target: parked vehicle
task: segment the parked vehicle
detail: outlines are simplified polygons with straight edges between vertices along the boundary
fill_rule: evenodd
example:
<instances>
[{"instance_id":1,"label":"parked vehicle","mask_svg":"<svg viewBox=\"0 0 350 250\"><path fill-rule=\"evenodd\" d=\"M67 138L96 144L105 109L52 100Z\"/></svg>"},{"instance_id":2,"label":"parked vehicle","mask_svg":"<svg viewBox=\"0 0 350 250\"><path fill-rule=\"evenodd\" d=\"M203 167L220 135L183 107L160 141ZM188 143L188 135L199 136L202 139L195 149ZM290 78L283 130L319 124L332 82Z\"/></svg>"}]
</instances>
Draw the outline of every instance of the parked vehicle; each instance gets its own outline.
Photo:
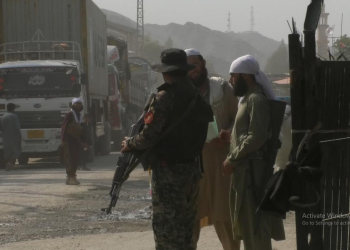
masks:
<instances>
[{"instance_id":1,"label":"parked vehicle","mask_svg":"<svg viewBox=\"0 0 350 250\"><path fill-rule=\"evenodd\" d=\"M117 69L119 77L118 86L119 93L118 108L114 105L112 132L112 139L118 150L120 148L121 140L127 135L132 124L135 124L142 113L144 109L145 102L150 94L156 92L156 88L159 74L152 70L149 62L142 58L133 56L129 58L128 53L129 53L127 44L123 39L115 38L112 34L108 34L108 45L117 47L119 55L117 60L113 61L113 64ZM118 115L115 111L119 111Z\"/></svg>"},{"instance_id":2,"label":"parked vehicle","mask_svg":"<svg viewBox=\"0 0 350 250\"><path fill-rule=\"evenodd\" d=\"M16 112L19 116L23 141L22 153L19 160L21 164L26 164L29 157L43 157L47 155L57 155L60 149L60 125L65 115L70 110L72 98L81 97L84 103L85 111L90 113L92 118L95 152L105 155L110 153L111 147L111 119L110 110L113 100L109 79L118 79L118 71L113 69L108 72L107 49L106 18L102 11L90 0L28 0L24 1L0 0L0 4L2 12L0 19L0 63L0 92L0 116L6 112L6 104L11 102L17 105Z\"/></svg>"}]
</instances>

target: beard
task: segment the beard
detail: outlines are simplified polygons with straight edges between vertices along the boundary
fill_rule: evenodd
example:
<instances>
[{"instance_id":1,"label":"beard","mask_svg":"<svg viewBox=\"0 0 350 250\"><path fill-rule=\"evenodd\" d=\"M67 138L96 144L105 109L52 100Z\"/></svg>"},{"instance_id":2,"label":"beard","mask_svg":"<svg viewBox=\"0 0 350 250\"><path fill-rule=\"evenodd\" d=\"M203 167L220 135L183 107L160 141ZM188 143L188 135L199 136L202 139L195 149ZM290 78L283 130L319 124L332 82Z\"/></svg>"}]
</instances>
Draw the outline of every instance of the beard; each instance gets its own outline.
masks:
<instances>
[{"instance_id":1,"label":"beard","mask_svg":"<svg viewBox=\"0 0 350 250\"><path fill-rule=\"evenodd\" d=\"M246 82L243 78L242 75L240 75L236 83L234 83L233 88L233 93L235 96L242 97L246 94L248 90L248 86Z\"/></svg>"},{"instance_id":2,"label":"beard","mask_svg":"<svg viewBox=\"0 0 350 250\"><path fill-rule=\"evenodd\" d=\"M191 80L195 87L198 88L202 86L206 81L208 77L208 72L205 66L202 66L201 69L201 74L196 78L191 78Z\"/></svg>"},{"instance_id":3,"label":"beard","mask_svg":"<svg viewBox=\"0 0 350 250\"><path fill-rule=\"evenodd\" d=\"M77 112L80 113L82 110L83 112L83 106L80 107L82 108L80 108L73 106L72 109Z\"/></svg>"}]
</instances>

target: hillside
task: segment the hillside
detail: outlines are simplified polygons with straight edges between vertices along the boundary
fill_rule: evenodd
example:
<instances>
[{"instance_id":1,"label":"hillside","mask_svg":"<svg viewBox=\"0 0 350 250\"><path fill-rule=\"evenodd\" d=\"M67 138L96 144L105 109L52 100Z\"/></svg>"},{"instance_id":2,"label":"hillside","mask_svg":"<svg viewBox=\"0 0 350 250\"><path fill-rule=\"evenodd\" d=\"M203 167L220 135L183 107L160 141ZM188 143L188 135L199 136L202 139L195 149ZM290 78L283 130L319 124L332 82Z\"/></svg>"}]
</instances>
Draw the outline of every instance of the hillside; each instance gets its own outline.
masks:
<instances>
[{"instance_id":1,"label":"hillside","mask_svg":"<svg viewBox=\"0 0 350 250\"><path fill-rule=\"evenodd\" d=\"M242 32L238 33L232 32L228 33L212 30L201 25L189 22L183 25L172 23L167 25L145 24L145 35L149 35L151 40L158 41L160 45L164 45L169 37L172 39L174 46L182 49L191 48L195 48L199 49L210 65L212 73L220 75L228 78L229 68L233 60L243 55L250 54L258 59L262 69L265 67L267 60L277 49L280 44L278 41L265 37L257 32ZM103 9L107 19L107 23L111 26L117 24L123 28L132 32L136 32L136 23L132 20L120 14L107 10Z\"/></svg>"},{"instance_id":2,"label":"hillside","mask_svg":"<svg viewBox=\"0 0 350 250\"><path fill-rule=\"evenodd\" d=\"M174 41L174 46L182 49L191 48L196 48L201 51L201 52L213 66L215 73L225 77L228 77L229 66L233 60L243 55L250 54L257 58L263 69L267 60L280 44L278 42L263 36L256 32L252 32L236 33L232 32L228 33L212 30L201 25L188 22L184 25L181 25L173 23L167 25L145 24L145 34L150 36L152 40L157 40L160 44L164 44L169 37Z\"/></svg>"}]
</instances>

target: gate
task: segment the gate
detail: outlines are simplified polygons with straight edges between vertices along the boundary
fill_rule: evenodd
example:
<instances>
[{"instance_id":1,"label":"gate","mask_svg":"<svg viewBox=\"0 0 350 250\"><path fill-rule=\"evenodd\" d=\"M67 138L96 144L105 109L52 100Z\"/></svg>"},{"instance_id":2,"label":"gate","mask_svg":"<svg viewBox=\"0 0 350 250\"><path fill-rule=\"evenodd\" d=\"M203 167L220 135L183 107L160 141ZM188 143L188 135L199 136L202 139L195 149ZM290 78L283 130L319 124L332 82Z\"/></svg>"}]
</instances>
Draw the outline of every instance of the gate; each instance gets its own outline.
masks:
<instances>
[{"instance_id":1,"label":"gate","mask_svg":"<svg viewBox=\"0 0 350 250\"><path fill-rule=\"evenodd\" d=\"M323 1L319 0L313 0L309 6L304 27L305 47L301 46L300 36L296 31L289 35L289 48L290 60L293 136L293 143L294 149L299 145L307 130L312 130L319 121L323 124L321 130L311 139L310 148L320 145L322 154L318 155L322 158L321 168L324 172L321 184L317 189L321 196L321 202L313 207L296 210L297 250L341 250L350 249L350 217L349 213L350 179L350 61L321 61L316 58L316 48L315 33ZM304 186L300 186L303 195L302 200L315 200L315 193Z\"/></svg>"}]
</instances>

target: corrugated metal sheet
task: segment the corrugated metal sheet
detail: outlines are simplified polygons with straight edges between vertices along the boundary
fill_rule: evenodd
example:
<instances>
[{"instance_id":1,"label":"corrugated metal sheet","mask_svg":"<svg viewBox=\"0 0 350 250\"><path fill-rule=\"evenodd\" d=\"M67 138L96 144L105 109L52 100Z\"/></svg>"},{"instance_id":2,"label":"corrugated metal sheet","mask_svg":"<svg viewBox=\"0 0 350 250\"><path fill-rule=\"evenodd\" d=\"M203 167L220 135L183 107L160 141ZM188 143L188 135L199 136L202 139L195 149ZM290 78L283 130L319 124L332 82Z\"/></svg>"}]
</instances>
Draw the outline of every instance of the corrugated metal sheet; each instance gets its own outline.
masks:
<instances>
[{"instance_id":1,"label":"corrugated metal sheet","mask_svg":"<svg viewBox=\"0 0 350 250\"><path fill-rule=\"evenodd\" d=\"M98 94L101 91L107 95L108 95L108 79L107 50L107 31L106 18L103 12L90 0L86 0L87 20L87 33L88 41L89 61L94 63L89 63L89 82L90 92Z\"/></svg>"},{"instance_id":2,"label":"corrugated metal sheet","mask_svg":"<svg viewBox=\"0 0 350 250\"><path fill-rule=\"evenodd\" d=\"M90 93L97 95L107 95L108 91L106 43L106 19L104 13L90 0L0 0L0 5L2 5L2 10L0 22L4 35L0 42L5 43L28 41L32 40L36 30L40 29L47 40L52 41L73 41L79 43L84 51L90 55L85 58L84 67L85 71L89 74L89 85ZM81 10L82 3L86 3L86 10ZM89 41L82 41L86 33ZM80 21L87 20L87 25ZM86 18L81 16L87 14ZM83 30L86 26L88 30Z\"/></svg>"},{"instance_id":3,"label":"corrugated metal sheet","mask_svg":"<svg viewBox=\"0 0 350 250\"><path fill-rule=\"evenodd\" d=\"M59 40L74 41L81 44L80 36L81 38L80 13L80 0L2 0L3 4L3 11L4 39L4 43L13 42L30 41L37 29L41 30L47 40Z\"/></svg>"}]
</instances>

